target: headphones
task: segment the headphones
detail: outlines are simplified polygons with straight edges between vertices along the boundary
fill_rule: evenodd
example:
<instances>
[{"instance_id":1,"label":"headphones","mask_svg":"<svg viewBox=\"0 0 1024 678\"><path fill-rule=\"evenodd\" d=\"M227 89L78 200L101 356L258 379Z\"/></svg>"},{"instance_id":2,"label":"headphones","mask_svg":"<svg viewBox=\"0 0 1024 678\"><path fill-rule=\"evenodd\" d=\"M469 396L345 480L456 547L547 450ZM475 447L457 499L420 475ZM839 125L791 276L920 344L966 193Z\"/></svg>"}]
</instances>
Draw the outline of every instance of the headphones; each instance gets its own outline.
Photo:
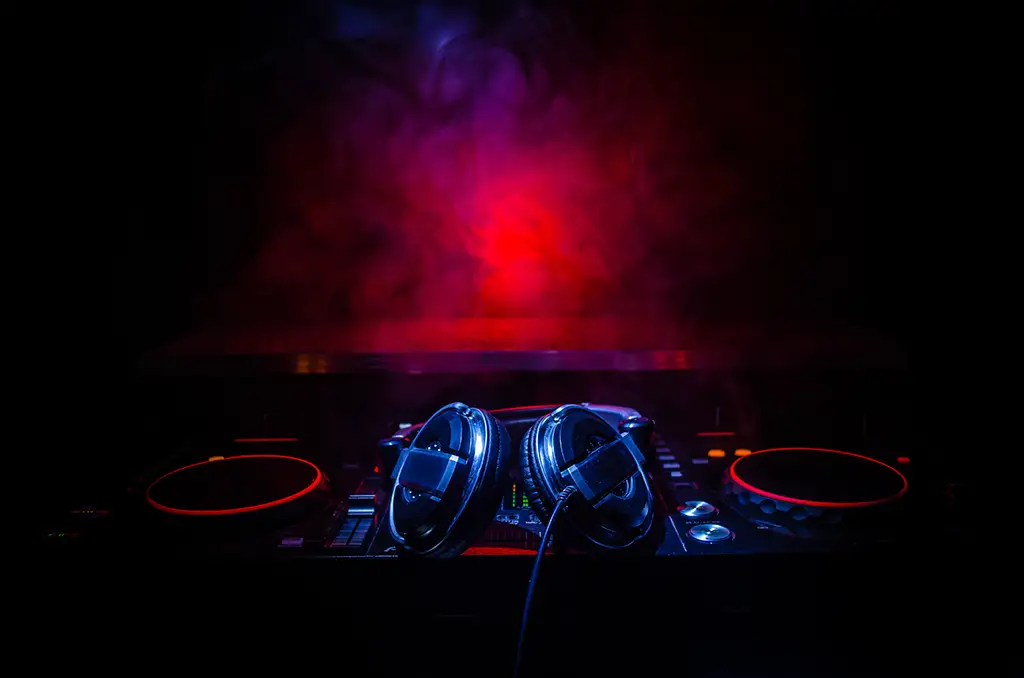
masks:
<instances>
[{"instance_id":1,"label":"headphones","mask_svg":"<svg viewBox=\"0 0 1024 678\"><path fill-rule=\"evenodd\" d=\"M654 422L639 415L621 422L617 429L588 405L562 405L533 423L525 433L516 457L527 498L543 523L548 524L559 498L565 501L565 517L582 546L600 550L621 550L639 542L650 532L654 516L654 499L644 468L644 453L654 433ZM387 515L391 537L408 553L437 558L455 557L471 545L493 521L508 483L511 448L509 432L490 412L456 402L439 409L419 429L410 444L401 450L391 476L393 483Z\"/></svg>"}]
</instances>

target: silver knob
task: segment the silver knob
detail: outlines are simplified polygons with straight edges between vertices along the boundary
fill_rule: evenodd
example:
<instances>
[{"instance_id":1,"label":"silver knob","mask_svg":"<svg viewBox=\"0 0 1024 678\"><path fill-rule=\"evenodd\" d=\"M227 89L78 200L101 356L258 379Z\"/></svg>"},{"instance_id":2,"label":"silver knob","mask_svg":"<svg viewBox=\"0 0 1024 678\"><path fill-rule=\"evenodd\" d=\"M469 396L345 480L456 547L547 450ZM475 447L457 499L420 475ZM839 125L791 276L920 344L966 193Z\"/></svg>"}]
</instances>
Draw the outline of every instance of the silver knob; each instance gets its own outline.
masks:
<instances>
[{"instance_id":1,"label":"silver knob","mask_svg":"<svg viewBox=\"0 0 1024 678\"><path fill-rule=\"evenodd\" d=\"M719 524L710 523L708 524L699 524L692 527L686 534L691 538L697 541L708 543L714 543L724 541L732 538L733 533L726 527Z\"/></svg>"},{"instance_id":2,"label":"silver knob","mask_svg":"<svg viewBox=\"0 0 1024 678\"><path fill-rule=\"evenodd\" d=\"M709 503L704 501L694 500L687 501L678 509L680 514L686 518L695 519L704 518L718 513L718 509Z\"/></svg>"}]
</instances>

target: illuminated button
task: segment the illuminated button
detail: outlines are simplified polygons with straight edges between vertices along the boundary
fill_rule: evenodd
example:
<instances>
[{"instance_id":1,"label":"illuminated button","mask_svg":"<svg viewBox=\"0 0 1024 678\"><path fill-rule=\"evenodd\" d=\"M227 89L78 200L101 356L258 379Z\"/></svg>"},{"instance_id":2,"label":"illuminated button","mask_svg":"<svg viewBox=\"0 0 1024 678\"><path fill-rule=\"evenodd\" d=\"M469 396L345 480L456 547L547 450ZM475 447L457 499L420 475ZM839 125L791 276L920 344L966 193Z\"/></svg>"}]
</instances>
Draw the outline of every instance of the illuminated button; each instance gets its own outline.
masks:
<instances>
[{"instance_id":1,"label":"illuminated button","mask_svg":"<svg viewBox=\"0 0 1024 678\"><path fill-rule=\"evenodd\" d=\"M743 457L751 455L753 452L749 449L743 448L739 448L734 451L734 455L738 457Z\"/></svg>"},{"instance_id":2,"label":"illuminated button","mask_svg":"<svg viewBox=\"0 0 1024 678\"><path fill-rule=\"evenodd\" d=\"M711 458L723 458L727 455L723 449L712 449L708 451L707 456Z\"/></svg>"},{"instance_id":3,"label":"illuminated button","mask_svg":"<svg viewBox=\"0 0 1024 678\"><path fill-rule=\"evenodd\" d=\"M910 459L909 457L898 457L896 461L900 464L909 464L911 460Z\"/></svg>"},{"instance_id":4,"label":"illuminated button","mask_svg":"<svg viewBox=\"0 0 1024 678\"><path fill-rule=\"evenodd\" d=\"M217 461L224 460L225 457L221 455L216 455L208 458L208 461Z\"/></svg>"}]
</instances>

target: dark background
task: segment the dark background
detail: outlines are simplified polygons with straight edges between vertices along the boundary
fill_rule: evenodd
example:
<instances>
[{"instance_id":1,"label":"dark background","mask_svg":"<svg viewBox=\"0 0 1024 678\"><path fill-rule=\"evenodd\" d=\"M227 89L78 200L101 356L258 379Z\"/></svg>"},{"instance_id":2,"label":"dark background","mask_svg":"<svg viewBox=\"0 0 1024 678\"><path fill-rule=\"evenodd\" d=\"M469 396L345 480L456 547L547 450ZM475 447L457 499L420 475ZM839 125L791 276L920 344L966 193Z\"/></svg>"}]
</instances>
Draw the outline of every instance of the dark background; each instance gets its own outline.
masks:
<instances>
[{"instance_id":1,"label":"dark background","mask_svg":"<svg viewBox=\"0 0 1024 678\"><path fill-rule=\"evenodd\" d=\"M297 77L286 97L278 87L292 57L263 58L270 52L288 55L317 45L332 5L325 3L225 2L137 8L103 16L64 17L63 28L75 37L45 45L39 63L50 66L51 77L34 82L35 125L56 152L37 165L51 188L43 197L74 218L61 220L73 241L84 240L81 285L69 285L69 316L81 314L90 334L116 360L130 364L143 351L216 319L225 311L208 302L218 290L237 281L258 252L270 224L265 214L267 144L317 96L316 87ZM713 255L727 261L732 247L745 263L702 281L703 303L691 303L679 312L715 320L740 317L751 323L851 324L908 342L910 268L904 255L913 229L907 187L916 173L907 140L912 79L906 57L913 45L886 3L628 3L569 6L580 34L598 48L616 43L623 16L642 16L654 56L643 57L668 79L677 64L695 74L708 105L696 105L705 121L727 116L730 92L742 99L747 84L773 77L803 115L800 141L781 168L759 156L757 142L734 150L726 163L774 190L771 236L740 228L715 247ZM773 135L772 122L753 109L748 124L734 112L728 124L709 130L725 139ZM100 271L110 275L99 290L90 283ZM211 78L220 83L211 95Z\"/></svg>"},{"instance_id":2,"label":"dark background","mask_svg":"<svg viewBox=\"0 0 1024 678\"><path fill-rule=\"evenodd\" d=\"M242 280L275 226L272 142L324 96L323 81L310 76L334 3L254 1L47 11L43 6L17 24L21 61L12 64L19 91L16 149L26 183L27 215L41 240L42 259L24 284L48 291L27 322L43 317L47 370L61 375L41 398L63 413L60 428L47 421L49 448L75 458L88 445L127 445L117 434L135 426L137 360L144 353L231 313L217 295ZM916 258L910 257L923 207L912 200L925 163L910 143L921 123L912 106L919 74L909 63L919 44L889 3L836 2L734 3L567 3L577 38L627 70L636 44L647 46L636 62L664 92L673 92L674 73L686 73L686 94L678 108L703 125L692 133L718 150L717 165L736 173L768 199L736 202L736 227L711 240L699 286L684 276L664 293L662 308L684 321L744 322L756 329L799 326L805 333L836 326L885 335L908 347L915 319ZM670 247L657 250L653 263L671 271L677 254ZM783 153L765 140L791 136L799 142ZM800 111L795 135L788 119L762 111ZM57 486L76 481L72 470ZM410 3L382 3L399 11Z\"/></svg>"},{"instance_id":3,"label":"dark background","mask_svg":"<svg viewBox=\"0 0 1024 678\"><path fill-rule=\"evenodd\" d=\"M40 453L30 456L48 482L39 504L81 492L85 470L113 485L117 480L95 458L114 466L141 453L144 416L165 416L173 425L176 412L145 412L134 377L141 354L229 314L217 293L243 279L274 226L268 167L271 142L323 94L317 78L290 75L321 42L332 3L225 0L218 2L60 6L38 3L9 24L16 55L8 61L14 89L13 159L22 178L25 228L39 236L38 256L20 285L46 293L30 312L12 319L34 329L48 348L29 354L32 369L43 369L39 392L28 398L42 413ZM578 35L598 53L614 53L625 68L636 42L649 48L637 62L668 92L673 72L689 73L687 110L706 125L693 134L707 140L721 164L759 186L770 201L736 205L738 227L715 240L697 291L683 278L678 319L749 323L754 328L840 326L886 335L909 348L917 316L921 221L936 208L917 199L928 161L911 142L929 122L914 103L930 55L920 44L928 22L887 2L632 2L568 2ZM902 633L943 642L962 616L944 595L893 600L877 616L897 627L896 610L920 614ZM785 121L757 114L774 103L802 114L792 152L765 154L759 142L792 134ZM894 589L944 561L937 559L921 566L878 573ZM791 605L794 630L821 616L813 586L804 606ZM742 636L772 625L764 616L745 627L708 624L710 630L737 628ZM848 617L839 621L861 631L880 622L877 618ZM861 565L846 564L844 571L865 587ZM656 258L669 270L677 253L666 247ZM840 628L810 622L825 634L843 638ZM785 633L785 648L801 648L798 633ZM753 581L751 564L746 560L736 581ZM355 406L364 404L361 392L345 391ZM709 598L720 590L695 577ZM19 266L21 250L12 246L7 255ZM771 597L786 596L787 587L771 586ZM434 590L417 579L408 588ZM669 310L677 289L664 293ZM628 48L620 32L631 25ZM919 656L904 646L900 658Z\"/></svg>"}]
</instances>

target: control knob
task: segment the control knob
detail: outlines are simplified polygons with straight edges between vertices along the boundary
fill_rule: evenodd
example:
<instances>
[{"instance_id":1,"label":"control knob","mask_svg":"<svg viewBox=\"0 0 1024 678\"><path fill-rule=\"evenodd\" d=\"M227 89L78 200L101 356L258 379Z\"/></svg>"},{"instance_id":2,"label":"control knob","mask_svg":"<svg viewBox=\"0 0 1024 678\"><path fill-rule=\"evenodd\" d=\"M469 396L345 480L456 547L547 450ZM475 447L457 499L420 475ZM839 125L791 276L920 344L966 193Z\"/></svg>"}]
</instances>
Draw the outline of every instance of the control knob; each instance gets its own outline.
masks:
<instances>
[{"instance_id":1,"label":"control knob","mask_svg":"<svg viewBox=\"0 0 1024 678\"><path fill-rule=\"evenodd\" d=\"M687 533L689 537L697 541L705 543L716 543L728 540L732 538L733 534L731 530L723 525L712 523L694 525Z\"/></svg>"},{"instance_id":2,"label":"control knob","mask_svg":"<svg viewBox=\"0 0 1024 678\"><path fill-rule=\"evenodd\" d=\"M718 509L708 502L697 500L686 501L686 502L678 508L679 513L683 516L690 519L698 519L707 517L718 513Z\"/></svg>"}]
</instances>

